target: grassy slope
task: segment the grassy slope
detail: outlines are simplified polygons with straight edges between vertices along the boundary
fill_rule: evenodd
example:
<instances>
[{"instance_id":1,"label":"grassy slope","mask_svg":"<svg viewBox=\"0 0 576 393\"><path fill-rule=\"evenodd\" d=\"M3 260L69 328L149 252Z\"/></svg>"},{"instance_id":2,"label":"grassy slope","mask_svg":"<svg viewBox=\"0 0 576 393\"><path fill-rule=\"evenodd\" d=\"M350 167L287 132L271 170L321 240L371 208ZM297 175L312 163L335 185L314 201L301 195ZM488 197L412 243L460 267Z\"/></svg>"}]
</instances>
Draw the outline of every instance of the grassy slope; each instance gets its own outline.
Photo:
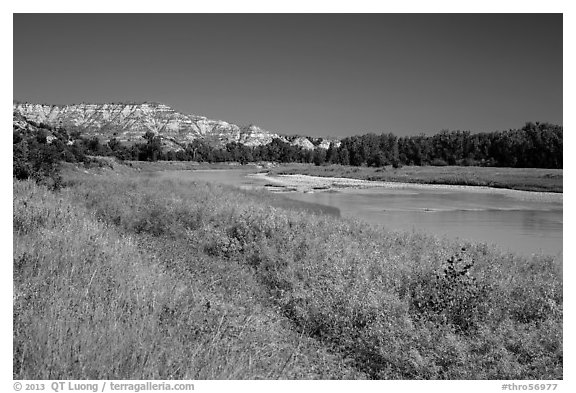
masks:
<instances>
[{"instance_id":1,"label":"grassy slope","mask_svg":"<svg viewBox=\"0 0 576 393\"><path fill-rule=\"evenodd\" d=\"M15 379L201 379L317 378L364 378L361 373L344 364L341 358L329 353L315 340L293 331L287 319L266 306L266 296L249 270L228 261L191 251L188 244L141 232L126 231L97 219L97 213L79 204L77 190L66 190L57 195L30 182L15 182L14 187L14 341L13 374Z\"/></svg>"},{"instance_id":2,"label":"grassy slope","mask_svg":"<svg viewBox=\"0 0 576 393\"><path fill-rule=\"evenodd\" d=\"M397 169L390 167L380 168L355 167L338 165L318 166L306 164L287 164L271 170L271 174L300 174L329 177L343 177L367 180L371 180L414 183L482 186L532 191L553 192L563 192L563 169L514 168L470 167L447 166L443 167L424 166L426 167L408 166Z\"/></svg>"},{"instance_id":3,"label":"grassy slope","mask_svg":"<svg viewBox=\"0 0 576 393\"><path fill-rule=\"evenodd\" d=\"M543 257L525 258L499 253L481 245L459 244L414 234L384 233L360 223L269 206L268 197L221 186L133 175L125 176L77 176L72 187L56 195L27 182L15 183L14 218L15 315L14 378L365 378L443 378L562 379L562 274L557 262Z\"/></svg>"}]
</instances>

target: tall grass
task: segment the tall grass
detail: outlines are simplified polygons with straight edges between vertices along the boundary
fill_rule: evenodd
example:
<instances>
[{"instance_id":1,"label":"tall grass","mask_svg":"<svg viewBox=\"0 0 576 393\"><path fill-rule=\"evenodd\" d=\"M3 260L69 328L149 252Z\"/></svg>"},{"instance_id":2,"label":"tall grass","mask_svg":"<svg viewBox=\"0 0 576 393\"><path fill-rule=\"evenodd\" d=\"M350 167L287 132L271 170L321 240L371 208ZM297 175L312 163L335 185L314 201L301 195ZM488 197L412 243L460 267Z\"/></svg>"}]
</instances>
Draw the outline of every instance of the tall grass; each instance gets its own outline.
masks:
<instances>
[{"instance_id":1,"label":"tall grass","mask_svg":"<svg viewBox=\"0 0 576 393\"><path fill-rule=\"evenodd\" d=\"M322 348L316 341L288 329L286 318L268 310L251 298L262 297L250 274L223 261L177 249L174 243L119 233L112 224L97 220L95 214L73 200L69 189L56 194L30 181L14 183L14 337L13 374L15 379L198 379L331 378L345 376L359 379L362 375ZM186 273L187 268L196 270L194 274ZM139 220L143 230L149 227Z\"/></svg>"},{"instance_id":2,"label":"tall grass","mask_svg":"<svg viewBox=\"0 0 576 393\"><path fill-rule=\"evenodd\" d=\"M117 365L121 354L139 353L153 342L162 342L181 359L211 351L220 354L229 346L219 341L219 314L203 323L180 310L192 310L192 314L206 315L206 302L216 298L239 309L250 308L253 316L266 315L281 326L273 329L296 339L283 344L265 329L259 330L259 345L269 349L270 362L253 370L238 369L235 377L272 376L403 379L562 379L562 272L556 260L537 256L529 259L499 252L482 245L466 244L417 234L387 232L356 222L270 206L267 196L211 184L161 179L151 175L143 177L83 177L64 193L67 200L84 206L66 214L90 215L95 234L80 240L75 249L57 254L70 256L93 255L95 259L84 268L63 274L61 269L55 269L46 244L34 244L36 257L19 262L30 243L53 234L66 251L73 231L47 229L45 216L79 225L79 219L66 219L64 206L50 213L32 214L62 199L25 183L15 185L15 239L22 239L15 252L15 263L23 266L16 277L31 277L38 289L18 289L27 293L42 293L42 282L58 276L53 300L36 300L41 310L19 311L16 326L24 326L39 313L48 313L45 324L59 324L52 310L58 302L81 302L85 315L107 315L101 304L133 305L137 311L127 323L126 331L114 344L117 349L106 364ZM58 327L56 336L40 332L14 334L22 343L15 354L15 374L24 376L32 370L25 360L28 343L40 341L37 334L56 349L77 341L64 335L64 327ZM183 333L170 341L159 325L164 308L177 327L193 325L210 332L203 347ZM85 347L72 347L59 355L69 374L82 376L125 375L117 369L104 371L99 358L88 361L96 374L83 374L71 357ZM180 370L174 377L204 375L227 378L232 375L218 371L225 357L217 357L195 374L194 362L176 361L168 368ZM141 377L156 377L170 375L156 369L164 359L152 348ZM122 271L122 289L93 293L91 288L111 286L105 278L118 277ZM82 276L78 291L69 294L71 274ZM141 239L138 243L120 240L124 253L111 247L119 239ZM85 331L87 322L76 321L70 332ZM32 191L36 207L20 206ZM39 221L43 236L29 236L27 231L37 231ZM320 348L334 355L312 356ZM152 316L145 311L154 297ZM313 372L323 363L325 375ZM125 285L132 288L129 296L123 293ZM139 276L149 279L133 285ZM93 252L80 248L92 244ZM244 340L229 339L238 346Z\"/></svg>"}]
</instances>

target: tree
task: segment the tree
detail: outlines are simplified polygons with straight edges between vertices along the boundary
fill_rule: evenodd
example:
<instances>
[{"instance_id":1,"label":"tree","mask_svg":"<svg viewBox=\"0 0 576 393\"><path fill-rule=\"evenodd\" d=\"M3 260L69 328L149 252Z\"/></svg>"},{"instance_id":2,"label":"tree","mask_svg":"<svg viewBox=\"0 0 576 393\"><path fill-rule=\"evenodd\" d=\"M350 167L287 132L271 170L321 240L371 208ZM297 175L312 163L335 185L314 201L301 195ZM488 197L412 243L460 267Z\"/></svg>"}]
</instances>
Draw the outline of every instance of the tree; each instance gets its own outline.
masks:
<instances>
[{"instance_id":1,"label":"tree","mask_svg":"<svg viewBox=\"0 0 576 393\"><path fill-rule=\"evenodd\" d=\"M316 166L319 166L324 164L326 160L326 150L322 148L316 148L314 152L314 156L313 161Z\"/></svg>"},{"instance_id":2,"label":"tree","mask_svg":"<svg viewBox=\"0 0 576 393\"><path fill-rule=\"evenodd\" d=\"M326 162L331 163L333 163L337 161L338 157L337 153L337 149L334 142L331 142L328 149L326 153Z\"/></svg>"},{"instance_id":3,"label":"tree","mask_svg":"<svg viewBox=\"0 0 576 393\"><path fill-rule=\"evenodd\" d=\"M349 152L347 148L346 147L342 147L339 151L338 158L338 162L342 165L349 165L350 163Z\"/></svg>"},{"instance_id":4,"label":"tree","mask_svg":"<svg viewBox=\"0 0 576 393\"><path fill-rule=\"evenodd\" d=\"M152 131L147 131L143 137L147 141L145 146L144 153L145 160L152 161L157 161L162 155L161 139L160 136L156 136Z\"/></svg>"},{"instance_id":5,"label":"tree","mask_svg":"<svg viewBox=\"0 0 576 393\"><path fill-rule=\"evenodd\" d=\"M108 147L113 151L115 151L120 148L120 142L114 137L108 141Z\"/></svg>"}]
</instances>

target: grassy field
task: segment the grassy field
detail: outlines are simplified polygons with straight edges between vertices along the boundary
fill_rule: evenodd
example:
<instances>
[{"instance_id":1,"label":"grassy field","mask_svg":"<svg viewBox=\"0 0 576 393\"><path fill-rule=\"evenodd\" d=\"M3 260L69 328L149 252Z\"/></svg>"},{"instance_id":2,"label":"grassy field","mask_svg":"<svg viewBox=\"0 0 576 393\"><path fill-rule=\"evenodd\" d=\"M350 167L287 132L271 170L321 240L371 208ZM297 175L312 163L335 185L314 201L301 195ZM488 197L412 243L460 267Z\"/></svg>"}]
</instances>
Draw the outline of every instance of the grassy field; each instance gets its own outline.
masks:
<instances>
[{"instance_id":1,"label":"grassy field","mask_svg":"<svg viewBox=\"0 0 576 393\"><path fill-rule=\"evenodd\" d=\"M561 379L563 371L562 330L563 311L561 263L550 258L536 256L530 259L492 250L484 245L461 243L410 233L387 233L362 223L277 205L272 195L129 170L109 171L95 175L78 171L66 172L67 187L56 193L28 181L14 183L14 379L292 379L317 378L424 379Z\"/></svg>"},{"instance_id":2,"label":"grassy field","mask_svg":"<svg viewBox=\"0 0 576 393\"><path fill-rule=\"evenodd\" d=\"M443 166L407 166L397 169L390 167L381 168L357 167L337 165L319 166L308 164L286 164L270 170L272 174L298 174L328 177L342 177L369 180L414 183L483 186L531 191L552 192L563 192L563 169L513 168Z\"/></svg>"}]
</instances>

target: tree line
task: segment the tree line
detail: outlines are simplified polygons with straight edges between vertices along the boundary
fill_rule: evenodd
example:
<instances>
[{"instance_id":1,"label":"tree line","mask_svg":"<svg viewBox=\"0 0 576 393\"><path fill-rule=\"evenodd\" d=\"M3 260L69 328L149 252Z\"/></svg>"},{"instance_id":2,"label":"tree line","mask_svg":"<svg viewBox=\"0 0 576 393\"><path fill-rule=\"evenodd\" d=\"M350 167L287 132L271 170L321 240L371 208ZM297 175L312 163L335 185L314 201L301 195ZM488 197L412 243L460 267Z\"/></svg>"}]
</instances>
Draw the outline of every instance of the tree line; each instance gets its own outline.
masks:
<instances>
[{"instance_id":1,"label":"tree line","mask_svg":"<svg viewBox=\"0 0 576 393\"><path fill-rule=\"evenodd\" d=\"M333 164L380 167L390 165L397 167L405 165L436 165L522 167L563 168L563 127L546 123L530 122L520 129L473 134L468 131L452 131L444 130L432 136L423 135L398 137L392 133L377 135L372 133L344 138L338 147L333 142L327 150L319 148L311 150L296 146L279 139L274 139L270 144L252 147L233 142L222 147L213 145L206 141L198 139L187 145L180 151L163 151L160 137L150 132L143 136L146 143L138 143L127 147L113 139L102 149L101 153L107 153L109 148L113 154L122 159L141 160L169 160L211 162L220 162L233 161L242 163L263 161L313 163L317 165Z\"/></svg>"},{"instance_id":2,"label":"tree line","mask_svg":"<svg viewBox=\"0 0 576 393\"><path fill-rule=\"evenodd\" d=\"M129 145L114 138L102 143L99 138L82 136L77 130L70 133L62 128L27 121L34 127L35 133L14 128L13 143L14 162L13 169L16 178L48 178L57 179L57 168L60 161L89 163L91 156L114 156L121 160L156 161L238 162L243 163L266 161L286 163L312 163L316 165L333 164L380 167L391 165L396 168L406 165L428 165L441 166L445 165L552 168L563 168L563 127L547 123L528 123L520 129L474 134L467 131L443 131L431 136L423 135L398 137L392 133L377 135L373 133L343 138L339 146L332 142L328 149L317 148L313 150L296 146L277 138L267 145L249 146L234 142L221 146L206 140L197 139L177 150L164 149L161 137L150 131L143 136L142 141Z\"/></svg>"},{"instance_id":3,"label":"tree line","mask_svg":"<svg viewBox=\"0 0 576 393\"><path fill-rule=\"evenodd\" d=\"M523 128L515 130L473 134L467 131L450 131L444 130L432 136L425 135L398 137L392 134L354 136L343 139L341 145L330 155L330 148L328 154L330 162L346 165L360 166L365 165L372 166L395 165L437 165L518 167L563 168L563 127L546 123L527 123Z\"/></svg>"}]
</instances>

